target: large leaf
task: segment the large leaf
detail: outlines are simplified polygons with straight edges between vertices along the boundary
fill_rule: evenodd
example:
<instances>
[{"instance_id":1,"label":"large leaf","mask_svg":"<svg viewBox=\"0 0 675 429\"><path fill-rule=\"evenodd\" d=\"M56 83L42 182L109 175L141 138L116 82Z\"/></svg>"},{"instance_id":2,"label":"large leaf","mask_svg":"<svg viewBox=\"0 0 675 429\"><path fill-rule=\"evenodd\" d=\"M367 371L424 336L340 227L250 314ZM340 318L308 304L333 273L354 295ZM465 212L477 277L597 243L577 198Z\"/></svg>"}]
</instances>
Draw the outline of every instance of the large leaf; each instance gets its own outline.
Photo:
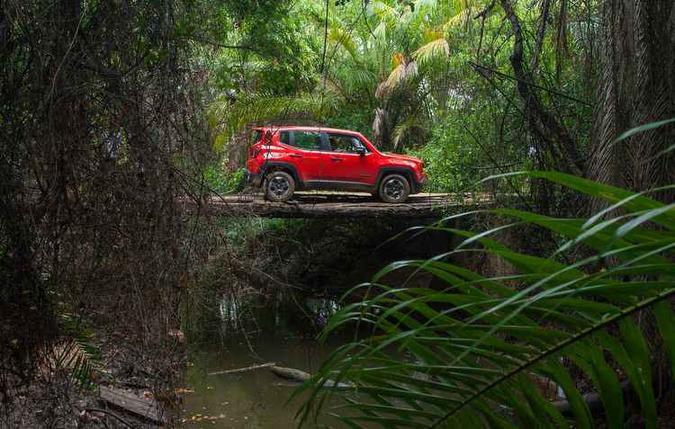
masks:
<instances>
[{"instance_id":1,"label":"large leaf","mask_svg":"<svg viewBox=\"0 0 675 429\"><path fill-rule=\"evenodd\" d=\"M640 326L633 318L648 308L654 308L657 331L672 361L675 351L675 320L669 301L675 292L673 206L629 191L558 173L532 172L527 175L547 179L593 197L606 199L615 207L589 219L560 219L514 209L493 209L492 214L516 218L518 222L479 233L436 225L432 228L461 236L465 240L452 251L427 260L398 261L382 269L370 283L358 287L365 300L346 305L331 320L324 335L347 326L368 326L371 333L338 350L304 388L312 391L302 414L308 419L310 411L323 408L329 395L338 394L346 398L345 410L337 412L341 420L357 427L374 424L386 427L454 426L479 427L567 427L574 421L578 427L592 427L602 416L609 427L622 427L630 410L639 407L648 427L655 427L658 417L651 370L653 356ZM559 251L550 256L528 254L512 249L495 238L506 228L518 228L525 223L544 228L564 239ZM516 272L506 276L486 276L455 263L458 257L476 251L506 260ZM414 287L415 276L422 272L430 274L446 287L426 288ZM531 378L565 393L564 414L552 403L551 390L531 383ZM401 286L393 287L384 284L391 273L403 269L413 273ZM355 389L339 392L323 388L329 380L349 381ZM585 394L597 394L603 413L592 415ZM568 255L586 254L573 260L560 259L563 250ZM630 407L624 407L625 398L638 398ZM624 395L628 388L635 394Z\"/></svg>"}]
</instances>

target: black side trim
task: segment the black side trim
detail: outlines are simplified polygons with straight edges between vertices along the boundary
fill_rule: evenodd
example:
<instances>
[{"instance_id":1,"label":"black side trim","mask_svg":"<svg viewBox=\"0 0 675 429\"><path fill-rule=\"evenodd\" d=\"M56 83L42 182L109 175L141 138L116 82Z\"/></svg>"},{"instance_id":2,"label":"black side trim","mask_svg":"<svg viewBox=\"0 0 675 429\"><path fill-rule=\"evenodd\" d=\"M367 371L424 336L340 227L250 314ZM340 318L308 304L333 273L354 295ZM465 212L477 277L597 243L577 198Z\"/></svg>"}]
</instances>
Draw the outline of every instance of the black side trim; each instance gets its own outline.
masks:
<instances>
[{"instance_id":1,"label":"black side trim","mask_svg":"<svg viewBox=\"0 0 675 429\"><path fill-rule=\"evenodd\" d=\"M311 181L304 182L304 189L311 190L338 190L353 191L372 192L374 191L373 186L359 182L324 180L315 180Z\"/></svg>"}]
</instances>

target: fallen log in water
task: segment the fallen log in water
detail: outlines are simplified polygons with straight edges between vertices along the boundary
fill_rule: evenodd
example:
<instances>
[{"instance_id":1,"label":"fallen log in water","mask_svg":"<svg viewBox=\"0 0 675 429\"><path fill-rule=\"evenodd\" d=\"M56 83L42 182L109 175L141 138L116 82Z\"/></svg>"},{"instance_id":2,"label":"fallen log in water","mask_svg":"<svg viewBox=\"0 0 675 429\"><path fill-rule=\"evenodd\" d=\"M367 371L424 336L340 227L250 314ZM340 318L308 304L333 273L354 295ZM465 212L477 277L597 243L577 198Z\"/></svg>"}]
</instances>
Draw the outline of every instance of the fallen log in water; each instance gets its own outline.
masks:
<instances>
[{"instance_id":1,"label":"fallen log in water","mask_svg":"<svg viewBox=\"0 0 675 429\"><path fill-rule=\"evenodd\" d=\"M234 369L217 371L208 373L210 376L214 375L218 375L238 373L250 371L263 368L271 367L277 364L273 362L269 362L264 364L254 365L242 368L238 368Z\"/></svg>"},{"instance_id":2,"label":"fallen log in water","mask_svg":"<svg viewBox=\"0 0 675 429\"><path fill-rule=\"evenodd\" d=\"M297 369L285 367L275 366L271 366L270 368L273 373L279 377L289 380L300 382L304 382L311 378L311 374Z\"/></svg>"},{"instance_id":3,"label":"fallen log in water","mask_svg":"<svg viewBox=\"0 0 675 429\"><path fill-rule=\"evenodd\" d=\"M246 367L226 370L222 370L208 373L208 375L222 375L233 374L251 371L264 368L270 368L272 373L281 378L297 383L302 383L310 379L313 376L309 373L298 369L278 366L272 362L268 362L268 363L253 365ZM354 386L349 383L336 383L331 380L327 380L322 387L350 388Z\"/></svg>"},{"instance_id":4,"label":"fallen log in water","mask_svg":"<svg viewBox=\"0 0 675 429\"><path fill-rule=\"evenodd\" d=\"M293 381L301 383L306 381L310 379L312 375L304 371L293 368L282 367L278 366L270 366L270 370L276 375L287 380ZM355 387L350 383L337 383L332 380L327 380L323 385L323 387L350 388Z\"/></svg>"}]
</instances>

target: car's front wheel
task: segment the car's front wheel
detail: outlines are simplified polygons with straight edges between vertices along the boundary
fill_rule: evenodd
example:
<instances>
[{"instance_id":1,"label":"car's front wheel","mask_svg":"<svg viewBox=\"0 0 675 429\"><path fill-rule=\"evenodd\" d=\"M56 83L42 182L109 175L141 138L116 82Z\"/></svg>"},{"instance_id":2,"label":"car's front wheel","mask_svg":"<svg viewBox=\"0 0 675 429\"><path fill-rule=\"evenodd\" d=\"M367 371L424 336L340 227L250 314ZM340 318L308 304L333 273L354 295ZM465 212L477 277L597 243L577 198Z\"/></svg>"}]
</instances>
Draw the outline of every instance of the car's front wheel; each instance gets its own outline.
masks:
<instances>
[{"instance_id":1,"label":"car's front wheel","mask_svg":"<svg viewBox=\"0 0 675 429\"><path fill-rule=\"evenodd\" d=\"M289 200L293 195L295 188L295 181L291 175L282 171L274 171L267 175L265 179L265 196L267 200L275 202L284 202Z\"/></svg>"},{"instance_id":2,"label":"car's front wheel","mask_svg":"<svg viewBox=\"0 0 675 429\"><path fill-rule=\"evenodd\" d=\"M379 188L379 195L382 200L389 203L401 203L406 201L410 193L410 185L408 181L404 176L396 174L392 174L385 177L381 182Z\"/></svg>"}]
</instances>

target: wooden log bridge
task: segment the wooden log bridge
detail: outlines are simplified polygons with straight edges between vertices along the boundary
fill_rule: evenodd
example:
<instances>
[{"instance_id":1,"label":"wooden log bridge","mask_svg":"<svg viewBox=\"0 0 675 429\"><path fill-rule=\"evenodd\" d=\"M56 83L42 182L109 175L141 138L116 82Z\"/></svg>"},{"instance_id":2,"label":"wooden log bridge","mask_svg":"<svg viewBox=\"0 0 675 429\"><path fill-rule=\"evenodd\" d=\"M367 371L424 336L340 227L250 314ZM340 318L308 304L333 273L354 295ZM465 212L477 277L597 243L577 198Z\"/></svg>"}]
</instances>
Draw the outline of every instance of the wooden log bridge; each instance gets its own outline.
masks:
<instances>
[{"instance_id":1,"label":"wooden log bridge","mask_svg":"<svg viewBox=\"0 0 675 429\"><path fill-rule=\"evenodd\" d=\"M468 210L470 206L485 206L492 200L487 194L439 194L425 193L413 195L404 203L400 204L385 203L366 193L297 192L291 202L277 203L266 201L261 194L245 194L208 197L201 202L185 197L179 200L182 209L192 214L204 214L234 217L303 218L414 218L429 219Z\"/></svg>"}]
</instances>

